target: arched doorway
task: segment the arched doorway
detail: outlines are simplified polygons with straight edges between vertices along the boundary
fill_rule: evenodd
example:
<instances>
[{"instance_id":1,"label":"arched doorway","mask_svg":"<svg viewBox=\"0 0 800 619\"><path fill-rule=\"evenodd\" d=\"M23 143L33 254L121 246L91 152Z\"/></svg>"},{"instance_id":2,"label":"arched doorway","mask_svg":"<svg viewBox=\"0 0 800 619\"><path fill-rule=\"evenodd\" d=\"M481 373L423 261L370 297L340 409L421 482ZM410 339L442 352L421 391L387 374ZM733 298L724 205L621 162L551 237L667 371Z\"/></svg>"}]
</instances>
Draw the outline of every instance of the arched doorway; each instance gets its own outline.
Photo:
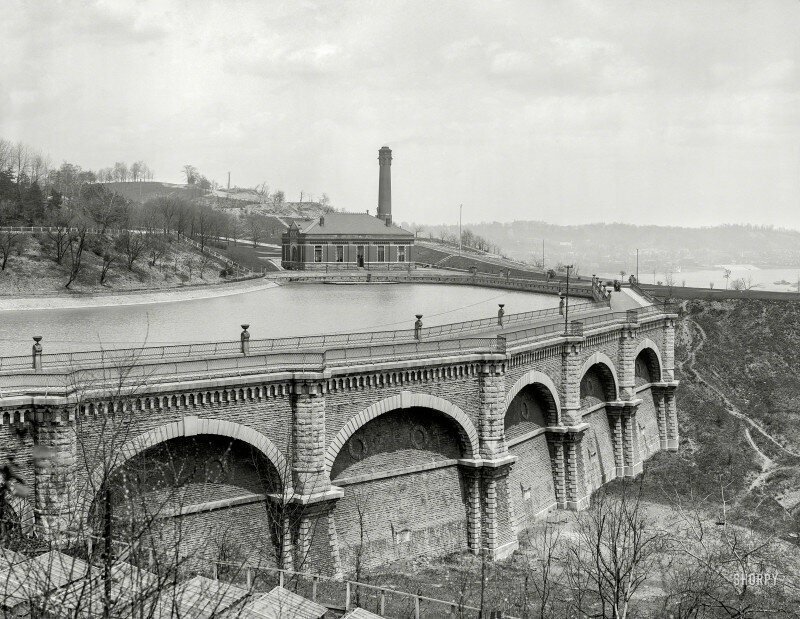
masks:
<instances>
[{"instance_id":1,"label":"arched doorway","mask_svg":"<svg viewBox=\"0 0 800 619\"><path fill-rule=\"evenodd\" d=\"M337 504L335 512L341 560L345 571L353 570L356 565L369 566L397 559L444 553L467 548L466 491L458 465L458 459L473 455L464 430L454 418L434 409L423 407L409 407L389 411L374 417L352 433L336 454L331 467L331 484L344 488L344 496Z\"/></svg>"}]
</instances>

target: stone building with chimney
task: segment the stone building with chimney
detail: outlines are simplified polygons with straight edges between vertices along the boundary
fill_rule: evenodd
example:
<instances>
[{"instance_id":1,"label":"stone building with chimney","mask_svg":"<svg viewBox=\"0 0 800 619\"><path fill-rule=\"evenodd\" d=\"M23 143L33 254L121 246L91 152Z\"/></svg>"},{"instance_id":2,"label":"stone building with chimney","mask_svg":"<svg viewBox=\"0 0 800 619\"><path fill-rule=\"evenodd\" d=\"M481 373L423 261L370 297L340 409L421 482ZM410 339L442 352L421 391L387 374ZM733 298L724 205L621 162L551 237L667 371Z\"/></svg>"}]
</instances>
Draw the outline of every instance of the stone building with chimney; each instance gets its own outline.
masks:
<instances>
[{"instance_id":1,"label":"stone building with chimney","mask_svg":"<svg viewBox=\"0 0 800 619\"><path fill-rule=\"evenodd\" d=\"M327 213L310 222L293 222L282 237L282 266L287 269L308 270L320 270L366 268L371 269L412 267L414 263L414 234L393 224L391 206L391 150L385 146L379 150L379 191L377 217L366 213Z\"/></svg>"}]
</instances>

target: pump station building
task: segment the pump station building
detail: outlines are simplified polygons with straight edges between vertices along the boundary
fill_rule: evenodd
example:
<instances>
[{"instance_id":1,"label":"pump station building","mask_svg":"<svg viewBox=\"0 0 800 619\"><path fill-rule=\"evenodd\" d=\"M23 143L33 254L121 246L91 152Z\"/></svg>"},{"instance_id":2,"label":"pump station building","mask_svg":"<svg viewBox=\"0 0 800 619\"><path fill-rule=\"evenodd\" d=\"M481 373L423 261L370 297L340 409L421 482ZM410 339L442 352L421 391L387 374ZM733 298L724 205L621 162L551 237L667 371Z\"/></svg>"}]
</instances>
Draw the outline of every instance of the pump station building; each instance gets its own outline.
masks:
<instances>
[{"instance_id":1,"label":"pump station building","mask_svg":"<svg viewBox=\"0 0 800 619\"><path fill-rule=\"evenodd\" d=\"M392 223L391 204L391 150L384 146L379 151L380 174L377 217L366 213L328 213L311 222L293 222L282 237L282 267L296 270L372 268L413 265L414 234Z\"/></svg>"}]
</instances>

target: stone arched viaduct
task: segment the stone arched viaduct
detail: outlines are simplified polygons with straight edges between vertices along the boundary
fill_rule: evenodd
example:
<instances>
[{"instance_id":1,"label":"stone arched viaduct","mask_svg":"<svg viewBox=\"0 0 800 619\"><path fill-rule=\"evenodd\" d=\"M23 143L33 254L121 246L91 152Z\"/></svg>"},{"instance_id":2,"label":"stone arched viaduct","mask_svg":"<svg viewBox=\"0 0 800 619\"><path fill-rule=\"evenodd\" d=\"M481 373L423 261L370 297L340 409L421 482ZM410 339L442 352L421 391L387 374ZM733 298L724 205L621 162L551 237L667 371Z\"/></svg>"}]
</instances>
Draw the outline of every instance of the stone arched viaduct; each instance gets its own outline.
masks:
<instances>
[{"instance_id":1,"label":"stone arched viaduct","mask_svg":"<svg viewBox=\"0 0 800 619\"><path fill-rule=\"evenodd\" d=\"M319 367L297 369L294 357L281 367L250 355L245 360L256 369L243 371L240 359L234 372L207 373L153 381L112 397L96 387L60 394L18 393L0 398L3 413L0 440L11 440L12 426L29 424L40 456L20 459L24 471L35 481L34 514L40 530L53 536L66 527L72 488L98 484L100 461L85 467L105 439L97 430L102 419L124 419L128 439L122 442L115 466L162 443L197 436L218 436L248 445L268 459L279 473L284 488L276 494L206 497L210 516L236 527L242 505L279 500L291 508L290 531L281 537L279 559L286 566L311 556L316 569L341 574L352 567L358 551L364 563L463 549L500 559L517 548L517 531L551 509L583 509L594 489L618 476L637 476L645 459L660 449L678 449L674 370L674 314L653 310L614 315L588 328L574 322L569 333L519 338L513 332L489 344L460 343L449 352L420 342L382 352L371 347L369 359L332 363L339 353L319 354ZM365 546L356 522L368 528Z\"/></svg>"}]
</instances>

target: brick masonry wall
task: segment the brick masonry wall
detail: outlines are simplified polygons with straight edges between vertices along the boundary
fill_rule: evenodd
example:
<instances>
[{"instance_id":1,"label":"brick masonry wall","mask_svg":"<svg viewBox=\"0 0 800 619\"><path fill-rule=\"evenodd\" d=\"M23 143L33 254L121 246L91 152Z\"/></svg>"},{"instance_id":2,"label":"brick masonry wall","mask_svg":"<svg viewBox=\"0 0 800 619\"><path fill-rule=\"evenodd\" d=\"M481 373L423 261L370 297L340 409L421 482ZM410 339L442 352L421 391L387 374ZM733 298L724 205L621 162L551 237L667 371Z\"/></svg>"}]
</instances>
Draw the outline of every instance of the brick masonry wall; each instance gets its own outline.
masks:
<instances>
[{"instance_id":1,"label":"brick masonry wall","mask_svg":"<svg viewBox=\"0 0 800 619\"><path fill-rule=\"evenodd\" d=\"M545 411L547 406L542 399L532 388L528 387L519 392L506 411L505 418L505 435L507 440L514 438L548 425Z\"/></svg>"},{"instance_id":2,"label":"brick masonry wall","mask_svg":"<svg viewBox=\"0 0 800 619\"><path fill-rule=\"evenodd\" d=\"M222 419L250 427L268 437L288 460L292 413L288 395L255 401L242 401L227 403L211 403L185 408L168 408L152 411L136 411L117 413L116 417L82 416L77 425L78 438L77 481L79 485L85 484L89 476L96 466L102 462L104 447L108 454L108 462L124 443L160 426L179 421L189 414L208 419Z\"/></svg>"},{"instance_id":3,"label":"brick masonry wall","mask_svg":"<svg viewBox=\"0 0 800 619\"><path fill-rule=\"evenodd\" d=\"M412 408L386 413L367 423L351 436L339 454L331 471L331 478L335 483L337 479L372 473L392 471L421 464L464 457L465 448L454 425L444 415L436 415L426 409Z\"/></svg>"},{"instance_id":4,"label":"brick masonry wall","mask_svg":"<svg viewBox=\"0 0 800 619\"><path fill-rule=\"evenodd\" d=\"M331 389L326 396L326 447L330 444L334 437L351 418L375 403L405 391L428 394L441 398L460 408L469 418L475 427L479 426L478 413L478 375L471 375L454 378L430 378L411 381L401 385L376 386L372 385L345 390Z\"/></svg>"},{"instance_id":5,"label":"brick masonry wall","mask_svg":"<svg viewBox=\"0 0 800 619\"><path fill-rule=\"evenodd\" d=\"M595 490L608 481L614 478L616 473L614 455L612 435L607 414L605 408L600 408L583 417L583 421L590 425L590 429L586 432L583 442L588 471L587 472L587 480L591 489Z\"/></svg>"},{"instance_id":6,"label":"brick masonry wall","mask_svg":"<svg viewBox=\"0 0 800 619\"><path fill-rule=\"evenodd\" d=\"M465 475L453 466L380 479L345 484L345 496L335 504L332 520L323 514L313 535L315 550L331 543L331 530L339 541L344 569L352 565L358 541L356 495L366 497L369 523L365 561L375 563L399 557L438 554L466 547ZM113 454L122 444L149 431L191 415L204 419L220 419L253 429L270 440L288 463L292 458L292 397L287 394L177 407L171 406L125 413L80 415L77 484L85 483L112 435L119 434L109 450ZM389 472L409 466L465 456L465 445L450 419L429 409L404 409L397 413L384 414L357 431L342 448L331 472L336 480L377 472ZM424 370L397 370L387 379L386 372L325 379L325 449L353 417L374 404L404 391L435 396L461 409L476 429L480 429L480 401L478 363L432 366ZM516 524L523 522L555 501L552 466L543 434L511 449L521 459L512 467L508 483L498 484L497 511L506 519L513 511ZM594 488L613 477L615 464L608 420L604 408L582 418L592 426L582 439L573 478L580 486L572 489L578 499L586 487ZM563 401L564 381L562 349L558 346L515 355L506 363L505 394L531 369L545 373L556 386L556 399ZM518 436L545 423L540 403L525 390L508 411L504 411L507 437ZM602 351L619 371L619 333L588 336L575 358L579 368L591 355ZM648 389L638 395L644 400L637 415L644 434L643 446L657 445L658 433L652 395ZM199 501L232 495L238 487L236 482L213 489L200 488L190 497ZM219 517L249 513L243 507L184 518L189 521L207 516L210 522ZM642 328L637 337L647 336L662 345L654 330ZM2 426L0 439L11 441L10 426ZM20 459L22 470L31 471L29 455ZM246 473L241 474L242 487L250 489ZM595 401L587 397L581 404L585 408ZM524 405L530 405L528 419L523 414ZM528 487L532 494L528 500L523 497ZM577 383L570 393L577 395Z\"/></svg>"},{"instance_id":7,"label":"brick masonry wall","mask_svg":"<svg viewBox=\"0 0 800 619\"><path fill-rule=\"evenodd\" d=\"M353 569L360 544L359 505L362 511L364 524L364 545L361 560L367 567L398 559L430 555L440 555L467 548L467 510L461 474L456 466L450 467L346 486L344 497L337 502L334 513L342 563L346 572Z\"/></svg>"},{"instance_id":8,"label":"brick masonry wall","mask_svg":"<svg viewBox=\"0 0 800 619\"><path fill-rule=\"evenodd\" d=\"M562 359L560 351L550 348L544 353L541 351L535 351L518 355L512 358L511 363L508 364L506 374L506 389L510 390L521 377L531 370L537 370L547 375L553 382L560 391L562 387ZM541 356L545 358L537 358ZM554 394L556 398L558 394Z\"/></svg>"},{"instance_id":9,"label":"brick masonry wall","mask_svg":"<svg viewBox=\"0 0 800 619\"><path fill-rule=\"evenodd\" d=\"M207 572L213 560L225 560L240 564L246 562L277 568L277 554L271 535L268 515L264 503L259 502L239 506L160 520L153 544L158 549L174 552L176 540L180 540L181 555L187 567Z\"/></svg>"},{"instance_id":10,"label":"brick masonry wall","mask_svg":"<svg viewBox=\"0 0 800 619\"><path fill-rule=\"evenodd\" d=\"M554 485L554 477L546 438L543 433L531 439L513 446L509 448L509 453L518 457L511 470L509 477L509 487L513 503L515 519L514 525L519 529L528 526L533 523L537 515L542 516L541 512L553 506L556 501Z\"/></svg>"},{"instance_id":11,"label":"brick masonry wall","mask_svg":"<svg viewBox=\"0 0 800 619\"><path fill-rule=\"evenodd\" d=\"M654 399L651 389L647 388L638 392L636 397L642 399L642 402L639 406L636 415L636 422L639 427L640 435L640 454L643 460L647 459L660 449L657 415Z\"/></svg>"}]
</instances>

